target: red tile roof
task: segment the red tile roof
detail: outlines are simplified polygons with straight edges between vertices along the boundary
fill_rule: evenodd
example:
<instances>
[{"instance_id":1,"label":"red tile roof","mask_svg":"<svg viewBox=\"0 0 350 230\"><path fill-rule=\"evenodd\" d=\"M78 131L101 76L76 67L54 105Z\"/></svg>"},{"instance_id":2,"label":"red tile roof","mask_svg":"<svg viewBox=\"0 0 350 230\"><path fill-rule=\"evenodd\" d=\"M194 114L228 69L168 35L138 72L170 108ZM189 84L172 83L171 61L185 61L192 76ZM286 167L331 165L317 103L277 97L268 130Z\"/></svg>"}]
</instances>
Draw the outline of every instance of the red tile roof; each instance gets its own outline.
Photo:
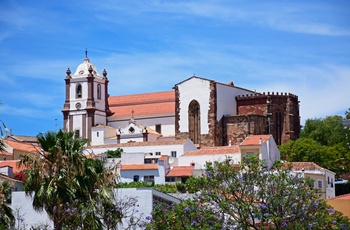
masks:
<instances>
[{"instance_id":1,"label":"red tile roof","mask_svg":"<svg viewBox=\"0 0 350 230\"><path fill-rule=\"evenodd\" d=\"M193 156L206 155L225 154L237 154L240 152L239 147L238 145L233 145L231 146L225 146L209 147L203 148L196 151L191 151L184 154L181 156Z\"/></svg>"},{"instance_id":2,"label":"red tile roof","mask_svg":"<svg viewBox=\"0 0 350 230\"><path fill-rule=\"evenodd\" d=\"M137 118L138 117L163 114L175 114L175 91L166 91L164 92L159 92L140 94L127 95L119 96L115 96L109 97L108 101L109 105L111 111L114 112L113 117L131 117L133 112L133 116Z\"/></svg>"},{"instance_id":3,"label":"red tile roof","mask_svg":"<svg viewBox=\"0 0 350 230\"><path fill-rule=\"evenodd\" d=\"M174 166L166 176L167 177L187 177L192 176L192 172L194 168L194 166Z\"/></svg>"},{"instance_id":4,"label":"red tile roof","mask_svg":"<svg viewBox=\"0 0 350 230\"><path fill-rule=\"evenodd\" d=\"M294 170L298 171L303 169L306 170L310 170L310 171L323 169L323 168L313 162L290 162L291 166L292 166L292 170Z\"/></svg>"},{"instance_id":5,"label":"red tile roof","mask_svg":"<svg viewBox=\"0 0 350 230\"><path fill-rule=\"evenodd\" d=\"M32 145L33 144L28 144L16 141L9 140L5 139L4 142L8 145L14 149L16 149L29 152L35 152L40 151L40 147Z\"/></svg>"},{"instance_id":6,"label":"red tile roof","mask_svg":"<svg viewBox=\"0 0 350 230\"><path fill-rule=\"evenodd\" d=\"M121 170L158 170L158 164L122 164Z\"/></svg>"},{"instance_id":7,"label":"red tile roof","mask_svg":"<svg viewBox=\"0 0 350 230\"><path fill-rule=\"evenodd\" d=\"M158 160L159 161L164 161L168 158L167 157L166 155L162 155Z\"/></svg>"},{"instance_id":8,"label":"red tile roof","mask_svg":"<svg viewBox=\"0 0 350 230\"><path fill-rule=\"evenodd\" d=\"M14 174L19 173L21 171L27 169L22 165L20 168L18 165L19 160L8 160L4 161L0 161L0 167L4 167L9 166L7 167L12 167L12 170Z\"/></svg>"},{"instance_id":9,"label":"red tile roof","mask_svg":"<svg viewBox=\"0 0 350 230\"><path fill-rule=\"evenodd\" d=\"M2 178L4 180L15 182L22 183L23 185L23 182L19 180L17 180L15 179L2 174L0 174L0 178Z\"/></svg>"},{"instance_id":10,"label":"red tile roof","mask_svg":"<svg viewBox=\"0 0 350 230\"><path fill-rule=\"evenodd\" d=\"M272 135L250 135L239 145L242 146L258 146L260 145L272 137ZM261 140L261 144L260 141L260 139Z\"/></svg>"},{"instance_id":11,"label":"red tile roof","mask_svg":"<svg viewBox=\"0 0 350 230\"><path fill-rule=\"evenodd\" d=\"M329 199L342 200L350 200L350 193L346 194L338 196L331 198Z\"/></svg>"}]
</instances>

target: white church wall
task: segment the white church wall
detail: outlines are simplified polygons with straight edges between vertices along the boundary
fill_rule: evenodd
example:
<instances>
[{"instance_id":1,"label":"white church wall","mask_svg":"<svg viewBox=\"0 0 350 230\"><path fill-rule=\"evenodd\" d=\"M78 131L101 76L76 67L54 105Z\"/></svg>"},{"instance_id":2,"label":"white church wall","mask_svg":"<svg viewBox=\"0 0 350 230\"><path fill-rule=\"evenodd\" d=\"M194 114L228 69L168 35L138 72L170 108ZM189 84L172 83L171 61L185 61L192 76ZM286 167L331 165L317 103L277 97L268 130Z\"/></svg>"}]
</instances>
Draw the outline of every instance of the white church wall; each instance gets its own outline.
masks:
<instances>
[{"instance_id":1,"label":"white church wall","mask_svg":"<svg viewBox=\"0 0 350 230\"><path fill-rule=\"evenodd\" d=\"M200 106L200 116L201 130L201 134L208 134L209 129L208 124L208 117L210 94L210 82L211 81L195 77L185 81L178 85L180 104L180 109L179 132L189 132L188 127L188 111L189 105L192 100L196 100Z\"/></svg>"},{"instance_id":2,"label":"white church wall","mask_svg":"<svg viewBox=\"0 0 350 230\"><path fill-rule=\"evenodd\" d=\"M237 115L237 105L235 97L242 94L251 93L251 91L231 86L218 83L216 84L217 90L217 118L215 119L219 120L225 115Z\"/></svg>"},{"instance_id":3,"label":"white church wall","mask_svg":"<svg viewBox=\"0 0 350 230\"><path fill-rule=\"evenodd\" d=\"M161 134L164 136L174 136L175 134L175 115L171 115L167 116L163 116L159 117L154 116L148 117L135 117L134 119L137 125L144 126L146 126L154 130L156 130L156 125L160 124L161 126ZM130 117L126 117L118 120L116 118L110 117L108 119L108 125L116 128L117 129L122 128L128 126L131 116Z\"/></svg>"}]
</instances>

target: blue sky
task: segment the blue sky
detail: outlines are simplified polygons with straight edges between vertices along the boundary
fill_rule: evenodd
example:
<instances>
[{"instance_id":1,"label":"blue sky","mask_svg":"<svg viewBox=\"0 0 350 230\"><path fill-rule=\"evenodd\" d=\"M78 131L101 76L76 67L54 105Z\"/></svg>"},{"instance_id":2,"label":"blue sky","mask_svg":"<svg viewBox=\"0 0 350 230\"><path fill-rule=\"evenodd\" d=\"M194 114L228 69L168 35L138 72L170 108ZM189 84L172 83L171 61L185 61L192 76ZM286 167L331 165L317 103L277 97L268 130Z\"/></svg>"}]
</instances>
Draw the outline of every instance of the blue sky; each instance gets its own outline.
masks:
<instances>
[{"instance_id":1,"label":"blue sky","mask_svg":"<svg viewBox=\"0 0 350 230\"><path fill-rule=\"evenodd\" d=\"M111 95L118 95L171 90L175 84L194 75L226 83L231 81L238 86L262 92L285 92L299 95L302 122L309 118L316 118L334 115L343 115L350 105L350 1L324 0L264 1L258 0L246 1L224 0L183 1L167 0L110 0L98 1L92 0L76 1L1 0L0 7L0 118L15 135L33 135L50 130L56 130L62 126L62 110L65 97L64 78L68 67L73 71L83 61L86 47L91 62L96 66L99 72L107 70L110 83L109 91Z\"/></svg>"}]
</instances>

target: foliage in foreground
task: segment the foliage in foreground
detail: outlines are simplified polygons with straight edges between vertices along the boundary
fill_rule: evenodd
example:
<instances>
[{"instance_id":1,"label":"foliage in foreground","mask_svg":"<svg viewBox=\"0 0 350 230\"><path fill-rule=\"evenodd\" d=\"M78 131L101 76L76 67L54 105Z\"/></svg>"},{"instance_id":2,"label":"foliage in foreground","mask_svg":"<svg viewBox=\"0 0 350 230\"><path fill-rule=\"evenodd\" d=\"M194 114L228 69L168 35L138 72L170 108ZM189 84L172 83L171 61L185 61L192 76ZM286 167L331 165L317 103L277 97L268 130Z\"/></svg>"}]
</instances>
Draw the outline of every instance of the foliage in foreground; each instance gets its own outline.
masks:
<instances>
[{"instance_id":1,"label":"foliage in foreground","mask_svg":"<svg viewBox=\"0 0 350 230\"><path fill-rule=\"evenodd\" d=\"M109 169L103 167L103 163L99 160L87 158L84 153L84 147L86 140L79 138L75 138L73 132L66 133L61 130L57 133L49 132L37 137L41 147L44 151L37 154L25 155L21 156L21 164L25 165L28 170L26 172L26 182L24 188L27 194L33 197L33 208L38 211L45 210L53 222L55 230L68 229L118 229L126 218L130 219L134 213L135 215L137 205L134 198L120 199L113 191L116 185L116 175L113 168ZM133 222L129 225L134 226L141 224L140 219L132 218Z\"/></svg>"},{"instance_id":2,"label":"foliage in foreground","mask_svg":"<svg viewBox=\"0 0 350 230\"><path fill-rule=\"evenodd\" d=\"M206 180L202 180L206 184L198 184L200 190L196 199L187 200L177 205L170 206L156 206L148 229L350 229L350 220L334 210L318 197L307 178L303 178L290 172L288 168L279 168L272 172L266 172L263 163L253 158L246 158L239 166L231 164L229 159L214 166L207 164L207 175Z\"/></svg>"},{"instance_id":3,"label":"foliage in foreground","mask_svg":"<svg viewBox=\"0 0 350 230\"><path fill-rule=\"evenodd\" d=\"M2 181L4 182L0 183L0 229L8 229L11 224L12 224L14 220L14 216L11 209L7 204L11 198L10 197L10 193L12 188L11 184L7 181Z\"/></svg>"}]
</instances>

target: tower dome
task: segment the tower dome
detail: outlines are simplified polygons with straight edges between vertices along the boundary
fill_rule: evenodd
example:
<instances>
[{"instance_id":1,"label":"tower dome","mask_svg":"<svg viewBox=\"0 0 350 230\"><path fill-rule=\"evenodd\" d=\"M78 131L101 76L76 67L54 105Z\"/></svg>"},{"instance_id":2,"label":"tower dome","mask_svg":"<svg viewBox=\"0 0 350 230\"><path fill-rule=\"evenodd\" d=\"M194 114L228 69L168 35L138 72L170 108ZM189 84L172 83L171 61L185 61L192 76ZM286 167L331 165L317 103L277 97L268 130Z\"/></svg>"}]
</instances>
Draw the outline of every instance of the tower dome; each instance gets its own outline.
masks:
<instances>
[{"instance_id":1,"label":"tower dome","mask_svg":"<svg viewBox=\"0 0 350 230\"><path fill-rule=\"evenodd\" d=\"M89 58L85 58L82 63L78 66L73 76L71 77L74 78L87 77L89 73L89 69L91 66L92 70L92 75L93 73L95 77L98 77L102 78L100 74L98 73L97 68L93 65L95 64L90 63L90 62Z\"/></svg>"}]
</instances>

